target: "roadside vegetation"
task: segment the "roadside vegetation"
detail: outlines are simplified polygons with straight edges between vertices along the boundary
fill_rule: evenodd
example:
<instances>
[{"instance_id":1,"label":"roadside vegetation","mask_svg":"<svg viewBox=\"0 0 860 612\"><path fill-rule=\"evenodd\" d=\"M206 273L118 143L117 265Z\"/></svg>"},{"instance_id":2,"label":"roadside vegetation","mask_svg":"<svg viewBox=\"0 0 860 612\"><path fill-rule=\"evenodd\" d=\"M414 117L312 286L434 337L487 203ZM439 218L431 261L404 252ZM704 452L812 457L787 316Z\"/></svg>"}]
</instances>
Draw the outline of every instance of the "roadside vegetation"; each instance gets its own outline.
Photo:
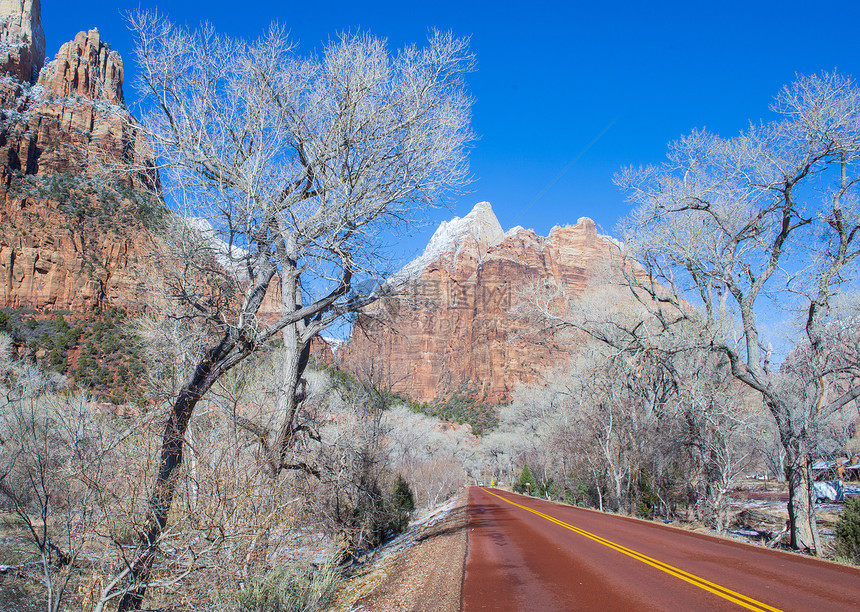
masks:
<instances>
[{"instance_id":1,"label":"roadside vegetation","mask_svg":"<svg viewBox=\"0 0 860 612\"><path fill-rule=\"evenodd\" d=\"M469 483L498 481L524 493L649 519L695 521L724 534L734 522L729 495L747 473L782 481L791 498L786 537L792 549L823 555L813 503L811 459L847 450L860 391L857 283L860 173L860 89L838 73L799 78L776 97L776 119L729 140L698 131L672 144L667 165L623 170L617 179L636 205L613 263L627 285L596 288L590 299L574 299L550 285L534 286L516 310L536 336L551 335L582 350L537 384L521 386L505 405L491 405L468 384L431 403L417 403L315 361L311 340L377 299L357 287L384 274L391 229L406 228L449 191L468 182L470 98L463 81L475 64L466 40L432 31L425 46L389 51L384 41L363 33L345 34L304 56L278 26L251 44L176 25L157 13L137 13L128 18L137 39L135 56L146 113L133 127L149 139L163 174L150 191L67 174L37 180L15 175L10 189L19 196L48 199L86 235L108 232L125 238L130 226L157 233L165 250L153 254L152 302L135 314L113 307L85 313L0 310L0 600L20 610L204 610L231 612L324 609L349 569L407 528L414 513L439 503ZM860 549L860 503L851 500L834 528L838 558L857 562ZM774 308L792 322L796 340L769 339ZM164 213L161 198L182 203L186 218Z\"/></svg>"},{"instance_id":2,"label":"roadside vegetation","mask_svg":"<svg viewBox=\"0 0 860 612\"><path fill-rule=\"evenodd\" d=\"M811 463L824 452L833 422L853 411L860 396L857 289L860 254L860 210L857 196L860 180L860 89L854 80L836 72L799 76L776 93L767 120L752 121L749 129L729 138L698 129L670 144L664 164L623 168L614 178L635 208L620 224L616 269L626 282L616 289L635 299L636 312L619 312L612 304L580 303L552 287L537 287L529 300L538 329L577 331L605 346L620 372L619 384L602 394L611 406L621 395L631 396L623 411L648 417L634 420L634 427L658 424L677 398L696 413L707 404L697 397L709 386L729 395L745 391L750 400L765 409L778 434L781 456L779 472L785 474L790 501L788 538L793 549L819 555L824 553L816 521ZM700 414L705 419L718 418L715 430L729 435L741 403L716 405ZM610 469L614 498L623 482L644 483L641 470L618 464ZM649 468L648 487L656 495L660 474L671 475L673 470ZM718 461L724 475L738 456L734 450ZM603 413L601 430L608 433L617 421ZM642 374L624 371L629 363L648 367ZM713 492L717 505L723 487L717 478ZM687 365L702 362L707 377ZM650 389L638 389L642 380L651 381ZM742 424L737 435L754 431ZM643 433L632 442L652 439ZM637 453L636 466L648 455Z\"/></svg>"},{"instance_id":3,"label":"roadside vegetation","mask_svg":"<svg viewBox=\"0 0 860 612\"><path fill-rule=\"evenodd\" d=\"M860 498L846 500L844 509L835 526L835 548L836 558L847 562L860 565Z\"/></svg>"},{"instance_id":4,"label":"roadside vegetation","mask_svg":"<svg viewBox=\"0 0 860 612\"><path fill-rule=\"evenodd\" d=\"M173 514L175 526L153 566L152 605L217 610L321 610L347 568L374 548L405 530L414 511L439 503L464 485L463 468L475 451L473 438L373 391L316 369L309 370L305 422L311 435L291 456L297 468L275 479L269 471L260 439L242 425L252 418L265 422L278 414L274 403L284 350L276 348L255 358L219 383L189 428L189 457L178 486L180 500ZM47 601L53 610L95 610L115 607L123 557L135 542L140 508L126 500L140 499L147 486L149 456L158 445L159 393L151 392L144 411L119 411L70 386L62 374L35 366L30 356L19 356L8 333L0 333L0 427L3 433L0 469L0 505L3 509L0 588L2 600L20 602L19 610L44 609ZM166 379L159 363L173 360L160 344L146 344L144 332L140 347L147 369L141 380Z\"/></svg>"},{"instance_id":5,"label":"roadside vegetation","mask_svg":"<svg viewBox=\"0 0 860 612\"><path fill-rule=\"evenodd\" d=\"M678 378L670 376L665 363L652 360L653 355L643 354L637 358L595 345L564 369L546 375L552 384L520 387L510 404L500 410L500 426L480 441L491 473L483 479L514 483L518 491L579 505L650 518L697 521L724 533L729 523L728 493L746 473L765 473L770 455L778 454L773 427L756 397L725 378L724 365L704 353L676 358L673 365Z\"/></svg>"}]
</instances>

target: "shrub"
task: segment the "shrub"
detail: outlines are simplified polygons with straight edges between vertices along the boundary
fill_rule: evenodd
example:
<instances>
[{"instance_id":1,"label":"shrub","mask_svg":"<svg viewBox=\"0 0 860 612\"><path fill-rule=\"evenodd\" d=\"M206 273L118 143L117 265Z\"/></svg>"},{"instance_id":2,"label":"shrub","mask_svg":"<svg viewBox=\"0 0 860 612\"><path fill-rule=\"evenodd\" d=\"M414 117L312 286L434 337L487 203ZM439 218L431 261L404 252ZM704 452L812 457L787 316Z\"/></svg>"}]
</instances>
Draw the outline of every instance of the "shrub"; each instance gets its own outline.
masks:
<instances>
[{"instance_id":1,"label":"shrub","mask_svg":"<svg viewBox=\"0 0 860 612\"><path fill-rule=\"evenodd\" d=\"M856 498L846 499L842 514L837 522L835 530L836 547L836 551L838 555L847 559L854 563L860 563L860 499Z\"/></svg>"},{"instance_id":2,"label":"shrub","mask_svg":"<svg viewBox=\"0 0 860 612\"><path fill-rule=\"evenodd\" d=\"M442 419L470 425L475 435L481 435L493 429L498 423L498 417L496 413L497 405L485 403L484 398L477 400L477 388L469 383L463 383L456 389L445 396L438 398L430 403L426 403L410 401L406 398L401 398L402 402L415 412L422 413Z\"/></svg>"},{"instance_id":3,"label":"shrub","mask_svg":"<svg viewBox=\"0 0 860 612\"><path fill-rule=\"evenodd\" d=\"M50 351L49 356L49 361L51 368L62 372L65 370L66 364L65 358L62 351L56 348L55 348Z\"/></svg>"},{"instance_id":4,"label":"shrub","mask_svg":"<svg viewBox=\"0 0 860 612\"><path fill-rule=\"evenodd\" d=\"M584 507L588 505L590 496L589 485L584 481L579 479L575 481L573 488L566 489L563 498L563 502L569 505Z\"/></svg>"},{"instance_id":5,"label":"shrub","mask_svg":"<svg viewBox=\"0 0 860 612\"><path fill-rule=\"evenodd\" d=\"M388 529L395 534L401 533L407 529L413 511L415 507L414 494L405 479L399 474L393 488L390 502L391 508Z\"/></svg>"},{"instance_id":6,"label":"shrub","mask_svg":"<svg viewBox=\"0 0 860 612\"><path fill-rule=\"evenodd\" d=\"M653 518L655 513L659 510L661 501L657 491L656 484L652 482L651 476L647 470L643 469L637 472L636 488L635 493L636 496L633 501L633 508L637 517L645 519Z\"/></svg>"}]
</instances>

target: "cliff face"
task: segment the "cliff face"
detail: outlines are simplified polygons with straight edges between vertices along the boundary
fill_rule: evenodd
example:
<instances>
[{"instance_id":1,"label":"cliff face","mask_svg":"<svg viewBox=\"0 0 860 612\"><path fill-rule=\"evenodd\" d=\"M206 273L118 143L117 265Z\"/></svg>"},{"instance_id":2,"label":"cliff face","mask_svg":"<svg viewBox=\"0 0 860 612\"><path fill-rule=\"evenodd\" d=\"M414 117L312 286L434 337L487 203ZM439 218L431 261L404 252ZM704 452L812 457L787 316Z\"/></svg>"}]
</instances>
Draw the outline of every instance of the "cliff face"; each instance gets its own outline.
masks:
<instances>
[{"instance_id":1,"label":"cliff face","mask_svg":"<svg viewBox=\"0 0 860 612\"><path fill-rule=\"evenodd\" d=\"M121 107L124 103L122 89L124 75L122 59L117 52L112 50L101 41L98 30L94 29L87 32L80 32L73 41L63 44L55 59L40 73L38 83L43 85L48 93L61 98L81 96L91 100L103 100Z\"/></svg>"},{"instance_id":2,"label":"cliff face","mask_svg":"<svg viewBox=\"0 0 860 612\"><path fill-rule=\"evenodd\" d=\"M33 82L44 63L45 55L45 40L40 17L40 0L0 0L0 74L10 75L22 82Z\"/></svg>"},{"instance_id":3,"label":"cliff face","mask_svg":"<svg viewBox=\"0 0 860 612\"><path fill-rule=\"evenodd\" d=\"M349 343L337 353L342 368L418 400L428 401L465 387L474 398L493 402L505 400L518 382L536 382L546 370L568 358L572 347L560 345L550 337L537 337L519 303L536 286L552 285L569 296L587 295L593 282L605 283L617 251L611 239L598 235L593 221L584 217L575 225L553 228L548 237L538 236L534 231L517 227L503 234L489 204L481 203L466 217L441 225L424 254L395 276L398 288L392 297L378 302L359 317Z\"/></svg>"},{"instance_id":4,"label":"cliff face","mask_svg":"<svg viewBox=\"0 0 860 612\"><path fill-rule=\"evenodd\" d=\"M82 311L109 305L135 309L144 303L145 261L155 249L144 228L161 214L161 205L142 196L139 187L152 187L155 180L152 157L145 139L138 134L122 101L123 70L121 57L101 41L97 30L79 33L74 40L63 45L55 60L43 67L34 85L26 75L40 66L44 56L44 39L39 18L39 0L14 1L0 0L2 49L6 52L5 77L0 78L0 307ZM143 171L122 175L111 171L111 166L134 161Z\"/></svg>"}]
</instances>

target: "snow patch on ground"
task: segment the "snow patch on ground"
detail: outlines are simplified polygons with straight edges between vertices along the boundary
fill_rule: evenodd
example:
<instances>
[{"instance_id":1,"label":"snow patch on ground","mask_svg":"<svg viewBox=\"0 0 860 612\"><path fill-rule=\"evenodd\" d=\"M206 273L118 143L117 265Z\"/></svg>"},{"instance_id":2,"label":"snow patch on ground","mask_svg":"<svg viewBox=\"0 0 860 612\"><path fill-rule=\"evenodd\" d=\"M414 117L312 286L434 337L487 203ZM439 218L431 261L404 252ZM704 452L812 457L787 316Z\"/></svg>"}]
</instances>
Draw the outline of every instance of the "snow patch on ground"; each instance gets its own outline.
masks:
<instances>
[{"instance_id":1,"label":"snow patch on ground","mask_svg":"<svg viewBox=\"0 0 860 612\"><path fill-rule=\"evenodd\" d=\"M441 521L457 506L459 495L454 495L447 501L430 509L411 521L406 531L375 549L368 551L361 562L366 563L380 555L384 557L409 547L416 543L418 537L428 529Z\"/></svg>"},{"instance_id":2,"label":"snow patch on ground","mask_svg":"<svg viewBox=\"0 0 860 612\"><path fill-rule=\"evenodd\" d=\"M462 560L466 555L465 490L445 502L425 511L412 521L406 532L397 538L367 554L358 565L353 567L348 583L341 591L342 598L333 608L352 612L369 612L373 610L437 609L454 610L459 602L458 594L452 588L462 581ZM451 529L460 535L452 535ZM464 513L457 516L454 511ZM444 522L450 518L452 523Z\"/></svg>"}]
</instances>

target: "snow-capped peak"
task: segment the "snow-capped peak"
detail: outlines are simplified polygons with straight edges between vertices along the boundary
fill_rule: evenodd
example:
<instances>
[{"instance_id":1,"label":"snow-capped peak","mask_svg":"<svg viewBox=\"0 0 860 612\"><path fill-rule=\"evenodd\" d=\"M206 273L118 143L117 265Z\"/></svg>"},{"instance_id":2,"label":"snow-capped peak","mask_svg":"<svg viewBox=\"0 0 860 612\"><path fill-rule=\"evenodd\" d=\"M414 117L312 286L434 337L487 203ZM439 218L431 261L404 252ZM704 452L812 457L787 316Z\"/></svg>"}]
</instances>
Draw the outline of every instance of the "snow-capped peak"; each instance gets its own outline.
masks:
<instances>
[{"instance_id":1,"label":"snow-capped peak","mask_svg":"<svg viewBox=\"0 0 860 612\"><path fill-rule=\"evenodd\" d=\"M403 268L394 276L399 279L413 278L421 274L426 267L442 255L454 249L462 240L466 236L470 236L478 242L480 252L484 252L489 248L503 242L505 234L489 202L478 202L465 217L455 217L449 221L443 221L439 226L422 254Z\"/></svg>"},{"instance_id":2,"label":"snow-capped peak","mask_svg":"<svg viewBox=\"0 0 860 612\"><path fill-rule=\"evenodd\" d=\"M247 255L247 250L235 245L230 245L221 238L209 220L203 217L187 217L181 218L186 227L195 232L208 243L214 254L215 259L218 264L239 274L243 273L240 263Z\"/></svg>"},{"instance_id":3,"label":"snow-capped peak","mask_svg":"<svg viewBox=\"0 0 860 612\"><path fill-rule=\"evenodd\" d=\"M347 342L343 339L339 339L329 336L322 336L323 341L327 343L332 351L335 355L339 349Z\"/></svg>"}]
</instances>

